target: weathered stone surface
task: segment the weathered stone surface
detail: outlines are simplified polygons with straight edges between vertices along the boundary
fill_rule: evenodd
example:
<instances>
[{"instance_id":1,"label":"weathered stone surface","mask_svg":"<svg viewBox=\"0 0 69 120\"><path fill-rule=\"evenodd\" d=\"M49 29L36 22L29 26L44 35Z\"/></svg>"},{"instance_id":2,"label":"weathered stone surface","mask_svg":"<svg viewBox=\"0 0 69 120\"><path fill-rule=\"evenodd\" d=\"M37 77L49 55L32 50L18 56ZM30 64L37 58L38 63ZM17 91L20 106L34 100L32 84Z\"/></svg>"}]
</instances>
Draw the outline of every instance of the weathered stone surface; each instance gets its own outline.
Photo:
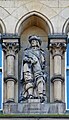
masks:
<instances>
[{"instance_id":1,"label":"weathered stone surface","mask_svg":"<svg viewBox=\"0 0 69 120\"><path fill-rule=\"evenodd\" d=\"M36 102L31 102L27 103L29 102L17 103L19 104L15 103L5 103L4 106L4 111L3 112L7 114L10 113L30 113L31 114L32 113L37 114L35 113L39 114L43 113L41 114L55 113L59 113L60 114L65 112L65 104L63 103L42 103L38 102L40 100L37 100L38 101ZM37 101L35 100L33 100L35 101Z\"/></svg>"},{"instance_id":2,"label":"weathered stone surface","mask_svg":"<svg viewBox=\"0 0 69 120\"><path fill-rule=\"evenodd\" d=\"M63 103L59 103L58 106L58 113L60 113L60 114L65 112L66 109L65 104L65 102L63 106Z\"/></svg>"},{"instance_id":3,"label":"weathered stone surface","mask_svg":"<svg viewBox=\"0 0 69 120\"><path fill-rule=\"evenodd\" d=\"M0 33L17 33L20 35L21 39L20 38L20 43L23 43L25 40L25 42L28 47L26 40L28 35L35 34L42 36L42 40L46 43L48 42L48 33L67 33L69 30L69 24L68 26L69 20L69 1L67 0L29 0L0 0ZM19 103L14 105L14 103L12 104L4 104L4 112L7 113L15 113L19 112L20 113L24 112L31 113L29 112L35 113L39 111L41 113L64 113L65 111L65 107L64 103L58 103L47 104L43 103L41 104L38 102L34 103L33 104L34 100L33 102L28 104L27 102L23 103ZM48 64L50 61L50 78L48 78L48 82L53 75L53 62L52 57L51 57L47 59L46 57ZM54 95L53 85L54 84L50 83L50 95L48 95L50 99L51 102L55 101L54 100ZM63 58L62 62L61 60L62 68L61 73L64 77L65 79L65 58ZM18 101L18 92L19 86L17 82L15 85L15 96L13 95L15 98L17 103ZM65 83L64 81L63 85L62 92L61 90L62 101L65 101ZM6 67L6 61L4 60L4 75L4 77L6 72L9 68ZM7 92L6 91L6 84L4 88L3 86L5 92L4 93L4 102L6 99ZM17 66L20 68L20 62L21 56L20 56L19 62L18 66L17 64L14 68L18 71ZM55 65L55 71L61 72L60 71L60 67L58 68L59 67ZM19 72L16 72L16 75L19 76L19 81L20 79L20 74ZM22 47L26 45L24 44L21 44L21 48L24 48ZM12 92L9 91L9 89L8 87L9 94L10 92L9 96L10 96ZM47 90L49 91L48 86L49 86L47 83ZM60 94L58 94L58 98L60 98ZM55 93L57 93L57 89L54 90L56 90ZM47 49L46 46L45 44L45 49ZM53 29L55 31L52 31L52 27ZM10 83L10 87L12 87L11 85ZM56 65L58 62L57 60L57 62ZM48 71L48 66L47 69ZM47 94L49 93L48 91ZM9 70L8 72L10 72ZM38 105L36 104L38 103ZM35 111L34 109L35 107ZM38 17L35 17L36 16ZM25 21L27 22L24 22Z\"/></svg>"},{"instance_id":4,"label":"weathered stone surface","mask_svg":"<svg viewBox=\"0 0 69 120\"><path fill-rule=\"evenodd\" d=\"M0 12L1 10L0 14L0 18L3 19L6 26L7 32L11 31L10 32L10 33L13 32L14 32L16 24L22 16L23 16L28 12L33 11L37 11L43 14L50 19L54 27L55 32L56 31L61 29L62 31L62 26L64 23L66 19L67 17L68 19L68 13L69 13L67 9L68 9L69 0L68 2L68 0L64 0L60 1L56 0L52 1L53 0L40 0L36 1L30 0L10 0L12 1L5 0L7 1L3 0L0 0L0 4L2 7L0 9L1 9ZM57 17L57 18L54 17L58 16ZM51 20L52 18L53 20L53 21Z\"/></svg>"},{"instance_id":5,"label":"weathered stone surface","mask_svg":"<svg viewBox=\"0 0 69 120\"><path fill-rule=\"evenodd\" d=\"M46 103L45 105L45 103L41 103L40 106L40 113L49 113L50 105Z\"/></svg>"},{"instance_id":6,"label":"weathered stone surface","mask_svg":"<svg viewBox=\"0 0 69 120\"><path fill-rule=\"evenodd\" d=\"M18 113L18 103L4 103L3 112L7 114L14 113Z\"/></svg>"}]
</instances>

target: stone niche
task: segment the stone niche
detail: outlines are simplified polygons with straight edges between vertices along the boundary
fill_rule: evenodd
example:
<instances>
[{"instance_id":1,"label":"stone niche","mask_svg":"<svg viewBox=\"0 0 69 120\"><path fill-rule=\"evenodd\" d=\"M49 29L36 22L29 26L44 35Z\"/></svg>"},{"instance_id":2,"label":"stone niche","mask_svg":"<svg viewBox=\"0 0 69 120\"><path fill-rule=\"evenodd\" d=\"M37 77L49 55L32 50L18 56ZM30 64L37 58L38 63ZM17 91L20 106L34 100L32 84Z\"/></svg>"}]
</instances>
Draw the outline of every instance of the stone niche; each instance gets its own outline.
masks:
<instances>
[{"instance_id":1,"label":"stone niche","mask_svg":"<svg viewBox=\"0 0 69 120\"><path fill-rule=\"evenodd\" d=\"M18 74L17 72L18 76L18 90L15 94L17 95L18 92L18 99L17 103L14 99L14 103L13 101L8 103L4 103L4 108L3 112L6 113L31 113L29 114L33 113L37 113L39 114L44 113L42 114L49 113L60 113L60 114L65 112L65 103L61 101L60 103L57 99L54 103L54 98L53 100L54 94L53 96L54 92L54 89L55 87L51 89L53 91L50 91L50 87L51 87L50 85L51 83L53 87L53 84L50 79L51 79L52 76L53 78L54 73L53 69L55 70L54 66L52 64L50 69L50 60L53 59L52 54L52 52L50 56L50 51L48 49L48 45L50 45L48 41L48 34L52 33L50 31L50 29L47 23L47 22L40 17L36 15L31 15L33 16L30 16L23 21L20 26L18 31L20 38L21 49L20 50L18 53ZM28 36L30 36L31 35L36 35L40 37L41 37L42 41L42 45L41 48L44 49L46 58L46 67L45 65L46 69L47 77L46 87L46 91L47 101L46 101L42 103L40 103L40 99L29 99L25 101L21 101L20 103L19 99L22 91L23 85L20 81L21 79L21 73L22 61L23 53L25 48L29 47ZM61 76L57 76L60 78L61 78ZM51 45L50 48L52 48ZM52 73L51 71L49 70L52 70ZM51 76L50 73L50 71L51 72ZM56 47L57 49L57 46Z\"/></svg>"},{"instance_id":2,"label":"stone niche","mask_svg":"<svg viewBox=\"0 0 69 120\"><path fill-rule=\"evenodd\" d=\"M52 102L45 101L42 103L40 103L40 99L27 99L26 101L22 101L19 103L5 103L4 106L4 110L3 112L7 114L7 113L11 114L9 113L23 113L27 114L27 113L31 114L35 113L33 114L49 114L47 113L57 114L55 113L60 114L65 113L65 108L66 110L65 105L64 101L63 103L61 96L62 98L61 94L62 94L61 92L60 95L60 99L58 95L58 94L59 90L61 91L62 92L60 89L61 89L62 89L60 85L60 88L58 91L56 88L57 94L55 95L57 96L54 95L54 101ZM55 35L57 36L53 36L53 39L51 35L49 38L49 48L52 55L53 55L53 51L52 51L53 49L55 53L56 55L56 58L54 63L56 64L57 60L56 59L58 58L57 55L60 56L59 59L60 61L59 61L61 64L61 59L62 57L63 56L59 55L59 48L61 48L60 51L61 51L60 53L64 54L66 46L66 42L67 36L62 37L62 35L59 36ZM61 73L61 69L60 71L56 71L54 67L54 73L56 73L55 77L53 73L53 77L51 78L51 82L54 84L54 91L55 89L55 85L56 85L57 88L57 85L60 84L61 85L63 81L64 83L64 78L60 75L62 74L59 75L58 73L60 72ZM58 54L56 54L56 52L57 53L55 49L58 49ZM58 81L58 83L58 84L55 84L53 83L57 81ZM51 58L53 59L53 58L55 55ZM57 40L58 37L58 42ZM54 92L53 95L54 94L55 94Z\"/></svg>"},{"instance_id":3,"label":"stone niche","mask_svg":"<svg viewBox=\"0 0 69 120\"><path fill-rule=\"evenodd\" d=\"M21 75L20 77L21 73L21 70L22 60L24 49L29 47L30 45L28 39L29 36L32 35L36 35L40 37L42 41L42 43L41 47L44 51L45 52L46 66L45 65L46 69L47 76L46 89L47 100L49 103L50 99L50 93L49 95L50 91L50 83L49 85L50 80L49 75L50 77L49 73L50 67L49 69L50 63L49 65L50 61L49 63L50 57L50 56L48 48L48 34L50 33L50 29L46 21L42 20L44 19L36 15L31 15L33 16L28 16L30 17L26 18L26 20L22 22L19 28L19 33L21 37L20 39L21 47L20 52L19 50L19 55L18 60L19 58L18 62L19 61L18 65L19 63L19 68L18 75L19 73L18 77L19 75L18 81L19 79L18 83L19 81L18 85L19 83L18 90L19 88L18 95L19 98L22 90L22 85L20 82Z\"/></svg>"}]
</instances>

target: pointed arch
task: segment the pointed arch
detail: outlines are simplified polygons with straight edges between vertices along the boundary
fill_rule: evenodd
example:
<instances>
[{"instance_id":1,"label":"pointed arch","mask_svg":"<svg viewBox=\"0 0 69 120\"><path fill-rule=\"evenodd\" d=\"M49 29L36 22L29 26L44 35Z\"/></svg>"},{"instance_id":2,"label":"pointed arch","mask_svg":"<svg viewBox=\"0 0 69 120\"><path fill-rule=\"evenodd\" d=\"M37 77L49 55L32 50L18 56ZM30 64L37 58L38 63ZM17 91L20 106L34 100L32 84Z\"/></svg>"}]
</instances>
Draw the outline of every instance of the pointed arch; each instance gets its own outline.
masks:
<instances>
[{"instance_id":1,"label":"pointed arch","mask_svg":"<svg viewBox=\"0 0 69 120\"><path fill-rule=\"evenodd\" d=\"M4 23L2 19L0 19L0 33L6 33L6 28Z\"/></svg>"},{"instance_id":2,"label":"pointed arch","mask_svg":"<svg viewBox=\"0 0 69 120\"><path fill-rule=\"evenodd\" d=\"M49 30L50 33L54 33L53 25L52 24L48 18L41 13L35 11L31 11L33 12L30 12L25 15L21 17L21 20L20 18L16 25L15 29L15 33L21 34L20 33L22 30L22 28L26 29L24 27L26 26L22 26L23 24L22 23L32 16L36 16L40 18L41 18L42 22L46 24L48 26Z\"/></svg>"},{"instance_id":3,"label":"pointed arch","mask_svg":"<svg viewBox=\"0 0 69 120\"><path fill-rule=\"evenodd\" d=\"M47 93L48 91L47 95L48 93L48 100L50 99L49 96L49 89L50 91L49 86L50 88L49 83L49 67L50 69L49 65L50 67L49 60L49 52L47 47L48 45L48 34L50 34L54 33L54 30L52 25L50 21L47 17L40 13L35 11L31 11L33 12L30 12L24 16L20 17L22 18L17 22L15 29L15 33L17 33L20 37L20 44L21 44L20 46L21 48L18 55L20 56L18 56L19 60L18 58L20 65L19 63L19 67L18 71L19 75L18 76L20 81L21 75L20 77L21 73L21 65L22 67L21 63L22 63L23 52L26 47L29 47L28 38L29 35L34 34L40 36L42 40L42 48L44 49L46 57L47 68L46 71L48 74L48 80L47 82L48 86L47 91L48 89ZM18 95L19 94L21 93L21 88L22 90L20 83L18 83L19 85L18 89L19 89Z\"/></svg>"},{"instance_id":4,"label":"pointed arch","mask_svg":"<svg viewBox=\"0 0 69 120\"><path fill-rule=\"evenodd\" d=\"M69 18L67 19L66 20L64 24L62 29L62 33L66 33L66 35L69 31Z\"/></svg>"}]
</instances>

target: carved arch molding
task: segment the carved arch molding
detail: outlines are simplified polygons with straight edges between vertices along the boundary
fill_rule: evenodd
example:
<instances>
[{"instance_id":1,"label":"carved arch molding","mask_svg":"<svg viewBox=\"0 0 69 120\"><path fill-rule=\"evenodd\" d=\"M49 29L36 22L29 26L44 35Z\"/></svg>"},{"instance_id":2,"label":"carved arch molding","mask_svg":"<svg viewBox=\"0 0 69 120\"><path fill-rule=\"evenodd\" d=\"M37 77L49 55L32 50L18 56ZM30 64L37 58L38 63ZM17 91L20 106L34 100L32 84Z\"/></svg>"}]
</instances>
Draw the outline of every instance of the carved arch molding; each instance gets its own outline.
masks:
<instances>
[{"instance_id":1,"label":"carved arch molding","mask_svg":"<svg viewBox=\"0 0 69 120\"><path fill-rule=\"evenodd\" d=\"M6 33L6 28L4 23L0 18L0 33Z\"/></svg>"}]
</instances>

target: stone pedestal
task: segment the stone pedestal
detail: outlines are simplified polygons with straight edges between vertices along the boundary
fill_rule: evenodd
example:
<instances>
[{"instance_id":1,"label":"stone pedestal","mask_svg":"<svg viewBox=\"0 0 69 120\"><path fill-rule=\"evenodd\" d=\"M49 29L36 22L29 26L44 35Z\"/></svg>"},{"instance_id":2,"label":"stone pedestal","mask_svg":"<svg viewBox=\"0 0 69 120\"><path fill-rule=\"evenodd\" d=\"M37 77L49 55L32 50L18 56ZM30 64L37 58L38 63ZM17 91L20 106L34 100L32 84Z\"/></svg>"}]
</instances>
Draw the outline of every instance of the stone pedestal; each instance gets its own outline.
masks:
<instances>
[{"instance_id":1,"label":"stone pedestal","mask_svg":"<svg viewBox=\"0 0 69 120\"><path fill-rule=\"evenodd\" d=\"M4 109L3 113L7 114L16 113L31 114L48 114L48 113L52 114L57 113L57 114L61 114L65 112L65 103L40 103L40 100L38 99L31 99L33 100L26 101L22 103L4 103Z\"/></svg>"}]
</instances>

